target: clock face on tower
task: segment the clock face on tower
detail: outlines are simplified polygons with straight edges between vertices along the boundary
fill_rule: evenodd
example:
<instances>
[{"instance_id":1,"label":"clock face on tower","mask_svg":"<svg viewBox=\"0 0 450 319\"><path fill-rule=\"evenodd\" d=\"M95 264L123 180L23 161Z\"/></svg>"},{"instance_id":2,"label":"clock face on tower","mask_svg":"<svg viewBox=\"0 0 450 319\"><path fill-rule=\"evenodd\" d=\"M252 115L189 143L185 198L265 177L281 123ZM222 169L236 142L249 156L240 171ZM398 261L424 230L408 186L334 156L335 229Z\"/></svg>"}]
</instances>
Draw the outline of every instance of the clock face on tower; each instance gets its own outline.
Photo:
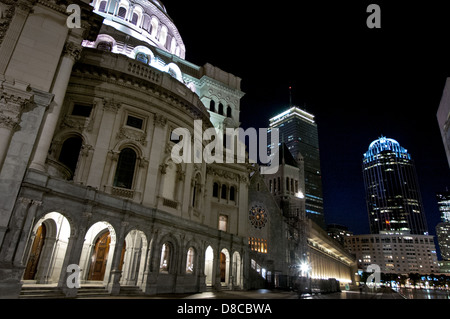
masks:
<instances>
[{"instance_id":1,"label":"clock face on tower","mask_svg":"<svg viewBox=\"0 0 450 319\"><path fill-rule=\"evenodd\" d=\"M253 206L249 211L249 218L250 222L255 228L262 229L266 225L268 218L267 214L264 208L257 206Z\"/></svg>"}]
</instances>

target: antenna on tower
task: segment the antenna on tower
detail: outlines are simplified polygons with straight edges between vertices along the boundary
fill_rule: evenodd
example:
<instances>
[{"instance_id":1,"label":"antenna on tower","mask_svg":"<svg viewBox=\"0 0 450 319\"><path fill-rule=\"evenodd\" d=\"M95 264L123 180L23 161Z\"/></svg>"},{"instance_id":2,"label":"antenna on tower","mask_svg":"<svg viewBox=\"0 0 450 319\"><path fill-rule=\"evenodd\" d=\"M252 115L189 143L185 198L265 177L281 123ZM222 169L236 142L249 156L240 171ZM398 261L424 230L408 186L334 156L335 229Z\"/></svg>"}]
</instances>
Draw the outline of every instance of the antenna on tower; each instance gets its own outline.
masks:
<instances>
[{"instance_id":1,"label":"antenna on tower","mask_svg":"<svg viewBox=\"0 0 450 319\"><path fill-rule=\"evenodd\" d=\"M290 86L289 89L289 105L290 107L294 106L292 104L292 86Z\"/></svg>"}]
</instances>

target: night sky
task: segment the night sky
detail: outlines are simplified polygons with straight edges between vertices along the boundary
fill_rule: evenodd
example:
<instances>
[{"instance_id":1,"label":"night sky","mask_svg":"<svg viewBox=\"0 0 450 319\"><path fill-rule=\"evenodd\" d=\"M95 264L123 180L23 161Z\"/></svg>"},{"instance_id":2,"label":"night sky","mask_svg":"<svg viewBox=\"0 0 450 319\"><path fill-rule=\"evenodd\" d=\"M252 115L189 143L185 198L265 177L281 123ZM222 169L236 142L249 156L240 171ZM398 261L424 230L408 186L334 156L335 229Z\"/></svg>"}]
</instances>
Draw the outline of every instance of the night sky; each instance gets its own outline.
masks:
<instances>
[{"instance_id":1,"label":"night sky","mask_svg":"<svg viewBox=\"0 0 450 319\"><path fill-rule=\"evenodd\" d=\"M450 4L440 3L397 1L266 1L262 2L238 1L194 1L162 0L177 27L186 45L186 60L199 65L209 63L242 78L242 90L247 94L241 101L241 128L266 128L269 118L289 108L289 85L293 88L292 95L293 103L315 115L318 126L326 222L345 225L356 234L369 233L369 229L362 173L362 159L371 142L382 135L395 139L408 150L415 162L430 234L435 234L435 226L440 220L434 193L450 188L450 171L436 117L446 78L450 75ZM369 15L366 10L370 2L381 6L382 29L367 29L366 20Z\"/></svg>"}]
</instances>

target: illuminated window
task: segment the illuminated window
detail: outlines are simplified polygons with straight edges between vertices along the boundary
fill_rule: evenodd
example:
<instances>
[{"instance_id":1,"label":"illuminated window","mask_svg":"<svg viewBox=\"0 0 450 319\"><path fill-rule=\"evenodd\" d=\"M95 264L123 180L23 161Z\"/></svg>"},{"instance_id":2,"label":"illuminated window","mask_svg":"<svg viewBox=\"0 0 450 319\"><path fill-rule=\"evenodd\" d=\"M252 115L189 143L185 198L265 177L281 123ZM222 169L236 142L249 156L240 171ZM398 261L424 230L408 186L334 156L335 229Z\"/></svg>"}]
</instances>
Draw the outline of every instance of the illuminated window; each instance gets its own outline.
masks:
<instances>
[{"instance_id":1,"label":"illuminated window","mask_svg":"<svg viewBox=\"0 0 450 319\"><path fill-rule=\"evenodd\" d=\"M219 218L219 230L226 232L227 231L228 217L225 215L220 215Z\"/></svg>"},{"instance_id":2,"label":"illuminated window","mask_svg":"<svg viewBox=\"0 0 450 319\"><path fill-rule=\"evenodd\" d=\"M248 242L250 249L253 251L266 254L268 253L268 249L267 240L253 237L249 237Z\"/></svg>"},{"instance_id":3,"label":"illuminated window","mask_svg":"<svg viewBox=\"0 0 450 319\"><path fill-rule=\"evenodd\" d=\"M166 243L162 246L161 254L160 267L160 272L169 272L170 261L171 257L170 255L171 253L170 244Z\"/></svg>"},{"instance_id":4,"label":"illuminated window","mask_svg":"<svg viewBox=\"0 0 450 319\"><path fill-rule=\"evenodd\" d=\"M193 247L189 248L187 255L186 269L186 273L191 274L193 273L194 269L194 257L195 253Z\"/></svg>"}]
</instances>

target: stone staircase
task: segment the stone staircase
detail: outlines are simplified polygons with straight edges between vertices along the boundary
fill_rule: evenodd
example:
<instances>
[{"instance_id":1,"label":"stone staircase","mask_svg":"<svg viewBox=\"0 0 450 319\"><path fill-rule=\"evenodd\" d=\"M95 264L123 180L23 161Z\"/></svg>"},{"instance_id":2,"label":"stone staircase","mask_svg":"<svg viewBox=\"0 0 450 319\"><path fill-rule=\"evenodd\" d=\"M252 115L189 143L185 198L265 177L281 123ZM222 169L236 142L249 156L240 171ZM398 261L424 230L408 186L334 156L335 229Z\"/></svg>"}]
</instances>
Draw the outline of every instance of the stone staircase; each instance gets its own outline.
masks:
<instances>
[{"instance_id":1,"label":"stone staircase","mask_svg":"<svg viewBox=\"0 0 450 319\"><path fill-rule=\"evenodd\" d=\"M19 296L20 299L62 299L66 296L54 285L24 285ZM104 285L86 284L80 287L77 292L77 298L83 299L98 298L108 298L110 294ZM135 297L146 296L139 287L135 286L121 286L119 296L117 297Z\"/></svg>"}]
</instances>

